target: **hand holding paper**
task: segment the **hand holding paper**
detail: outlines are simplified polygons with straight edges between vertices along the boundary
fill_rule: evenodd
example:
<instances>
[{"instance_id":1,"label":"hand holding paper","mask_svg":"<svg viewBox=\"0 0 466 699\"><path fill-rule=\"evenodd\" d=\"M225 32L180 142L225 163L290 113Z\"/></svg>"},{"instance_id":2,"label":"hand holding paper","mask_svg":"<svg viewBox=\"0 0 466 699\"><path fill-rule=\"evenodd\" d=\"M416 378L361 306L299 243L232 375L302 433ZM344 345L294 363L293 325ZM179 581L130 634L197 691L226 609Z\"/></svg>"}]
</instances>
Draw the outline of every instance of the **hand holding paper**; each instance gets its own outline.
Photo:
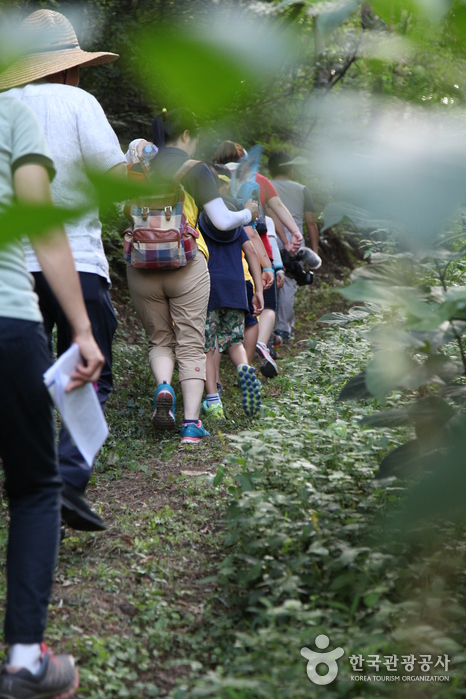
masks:
<instances>
[{"instance_id":1,"label":"hand holding paper","mask_svg":"<svg viewBox=\"0 0 466 699\"><path fill-rule=\"evenodd\" d=\"M78 344L74 343L48 370L44 375L44 381L68 431L89 467L91 468L96 455L108 435L108 428L93 385L89 382L82 384L88 374L91 378L96 369L91 366L84 367ZM101 364L96 373L98 379Z\"/></svg>"}]
</instances>

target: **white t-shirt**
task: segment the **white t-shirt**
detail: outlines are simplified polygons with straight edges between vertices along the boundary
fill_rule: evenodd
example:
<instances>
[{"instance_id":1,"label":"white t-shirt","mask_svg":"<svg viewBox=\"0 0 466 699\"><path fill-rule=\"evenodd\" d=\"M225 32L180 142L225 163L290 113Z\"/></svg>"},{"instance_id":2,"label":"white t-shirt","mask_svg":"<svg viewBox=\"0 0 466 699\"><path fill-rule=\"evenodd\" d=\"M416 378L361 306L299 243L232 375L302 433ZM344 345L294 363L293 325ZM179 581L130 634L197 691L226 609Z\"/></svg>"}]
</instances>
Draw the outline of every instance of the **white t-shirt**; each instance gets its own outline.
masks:
<instances>
[{"instance_id":1,"label":"white t-shirt","mask_svg":"<svg viewBox=\"0 0 466 699\"><path fill-rule=\"evenodd\" d=\"M5 93L24 102L32 109L44 131L57 173L51 187L54 203L59 206L73 208L88 203L94 190L86 173L86 169L104 172L125 161L118 140L99 103L92 95L76 87L67 85L39 82L10 90ZM80 219L65 226L77 271L96 273L110 281L108 263L104 253L101 237L101 227L97 203L95 207ZM25 248L27 268L31 272L40 271L40 266L30 245L26 243Z\"/></svg>"}]
</instances>

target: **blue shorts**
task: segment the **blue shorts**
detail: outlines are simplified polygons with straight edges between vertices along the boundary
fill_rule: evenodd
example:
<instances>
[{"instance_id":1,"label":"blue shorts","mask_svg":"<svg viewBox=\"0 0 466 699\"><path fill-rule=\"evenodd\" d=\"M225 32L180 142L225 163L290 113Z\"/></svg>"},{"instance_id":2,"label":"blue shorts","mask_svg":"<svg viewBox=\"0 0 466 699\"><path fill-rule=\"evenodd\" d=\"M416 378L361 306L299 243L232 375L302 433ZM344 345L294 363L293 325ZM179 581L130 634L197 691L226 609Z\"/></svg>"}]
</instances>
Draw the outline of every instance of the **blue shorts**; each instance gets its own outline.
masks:
<instances>
[{"instance_id":1,"label":"blue shorts","mask_svg":"<svg viewBox=\"0 0 466 699\"><path fill-rule=\"evenodd\" d=\"M276 280L274 275L274 282L272 286L264 291L263 295L264 297L264 309L268 309L273 310L275 313L277 309L277 297Z\"/></svg>"}]
</instances>

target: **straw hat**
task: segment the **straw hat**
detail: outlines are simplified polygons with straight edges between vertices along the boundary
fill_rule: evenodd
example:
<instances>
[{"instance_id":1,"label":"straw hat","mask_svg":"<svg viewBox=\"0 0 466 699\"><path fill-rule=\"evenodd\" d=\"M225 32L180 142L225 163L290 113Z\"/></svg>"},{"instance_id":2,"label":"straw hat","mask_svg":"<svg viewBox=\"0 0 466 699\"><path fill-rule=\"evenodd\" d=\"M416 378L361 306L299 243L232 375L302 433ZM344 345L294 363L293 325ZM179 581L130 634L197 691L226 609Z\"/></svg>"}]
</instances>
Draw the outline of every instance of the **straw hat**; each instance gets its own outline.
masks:
<instances>
[{"instance_id":1,"label":"straw hat","mask_svg":"<svg viewBox=\"0 0 466 699\"><path fill-rule=\"evenodd\" d=\"M23 85L56 73L78 66L93 66L112 62L118 59L118 54L106 52L85 52L80 47L73 27L65 16L57 12L49 10L38 10L27 17L21 24L22 38L29 51L0 74L0 91Z\"/></svg>"}]
</instances>

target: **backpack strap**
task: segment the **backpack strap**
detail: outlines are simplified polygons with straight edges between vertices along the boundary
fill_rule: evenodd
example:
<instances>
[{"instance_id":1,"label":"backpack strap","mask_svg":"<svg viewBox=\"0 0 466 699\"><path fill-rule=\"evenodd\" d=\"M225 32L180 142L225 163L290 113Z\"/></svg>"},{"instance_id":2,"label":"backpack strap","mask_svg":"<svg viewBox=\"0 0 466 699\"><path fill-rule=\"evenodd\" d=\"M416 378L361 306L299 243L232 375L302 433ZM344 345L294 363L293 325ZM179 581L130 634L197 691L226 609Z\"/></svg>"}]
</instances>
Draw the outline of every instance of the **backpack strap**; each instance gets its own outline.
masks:
<instances>
[{"instance_id":1,"label":"backpack strap","mask_svg":"<svg viewBox=\"0 0 466 699\"><path fill-rule=\"evenodd\" d=\"M191 159L187 159L183 164L176 172L173 177L174 182L179 182L194 166L202 162L202 161Z\"/></svg>"}]
</instances>

